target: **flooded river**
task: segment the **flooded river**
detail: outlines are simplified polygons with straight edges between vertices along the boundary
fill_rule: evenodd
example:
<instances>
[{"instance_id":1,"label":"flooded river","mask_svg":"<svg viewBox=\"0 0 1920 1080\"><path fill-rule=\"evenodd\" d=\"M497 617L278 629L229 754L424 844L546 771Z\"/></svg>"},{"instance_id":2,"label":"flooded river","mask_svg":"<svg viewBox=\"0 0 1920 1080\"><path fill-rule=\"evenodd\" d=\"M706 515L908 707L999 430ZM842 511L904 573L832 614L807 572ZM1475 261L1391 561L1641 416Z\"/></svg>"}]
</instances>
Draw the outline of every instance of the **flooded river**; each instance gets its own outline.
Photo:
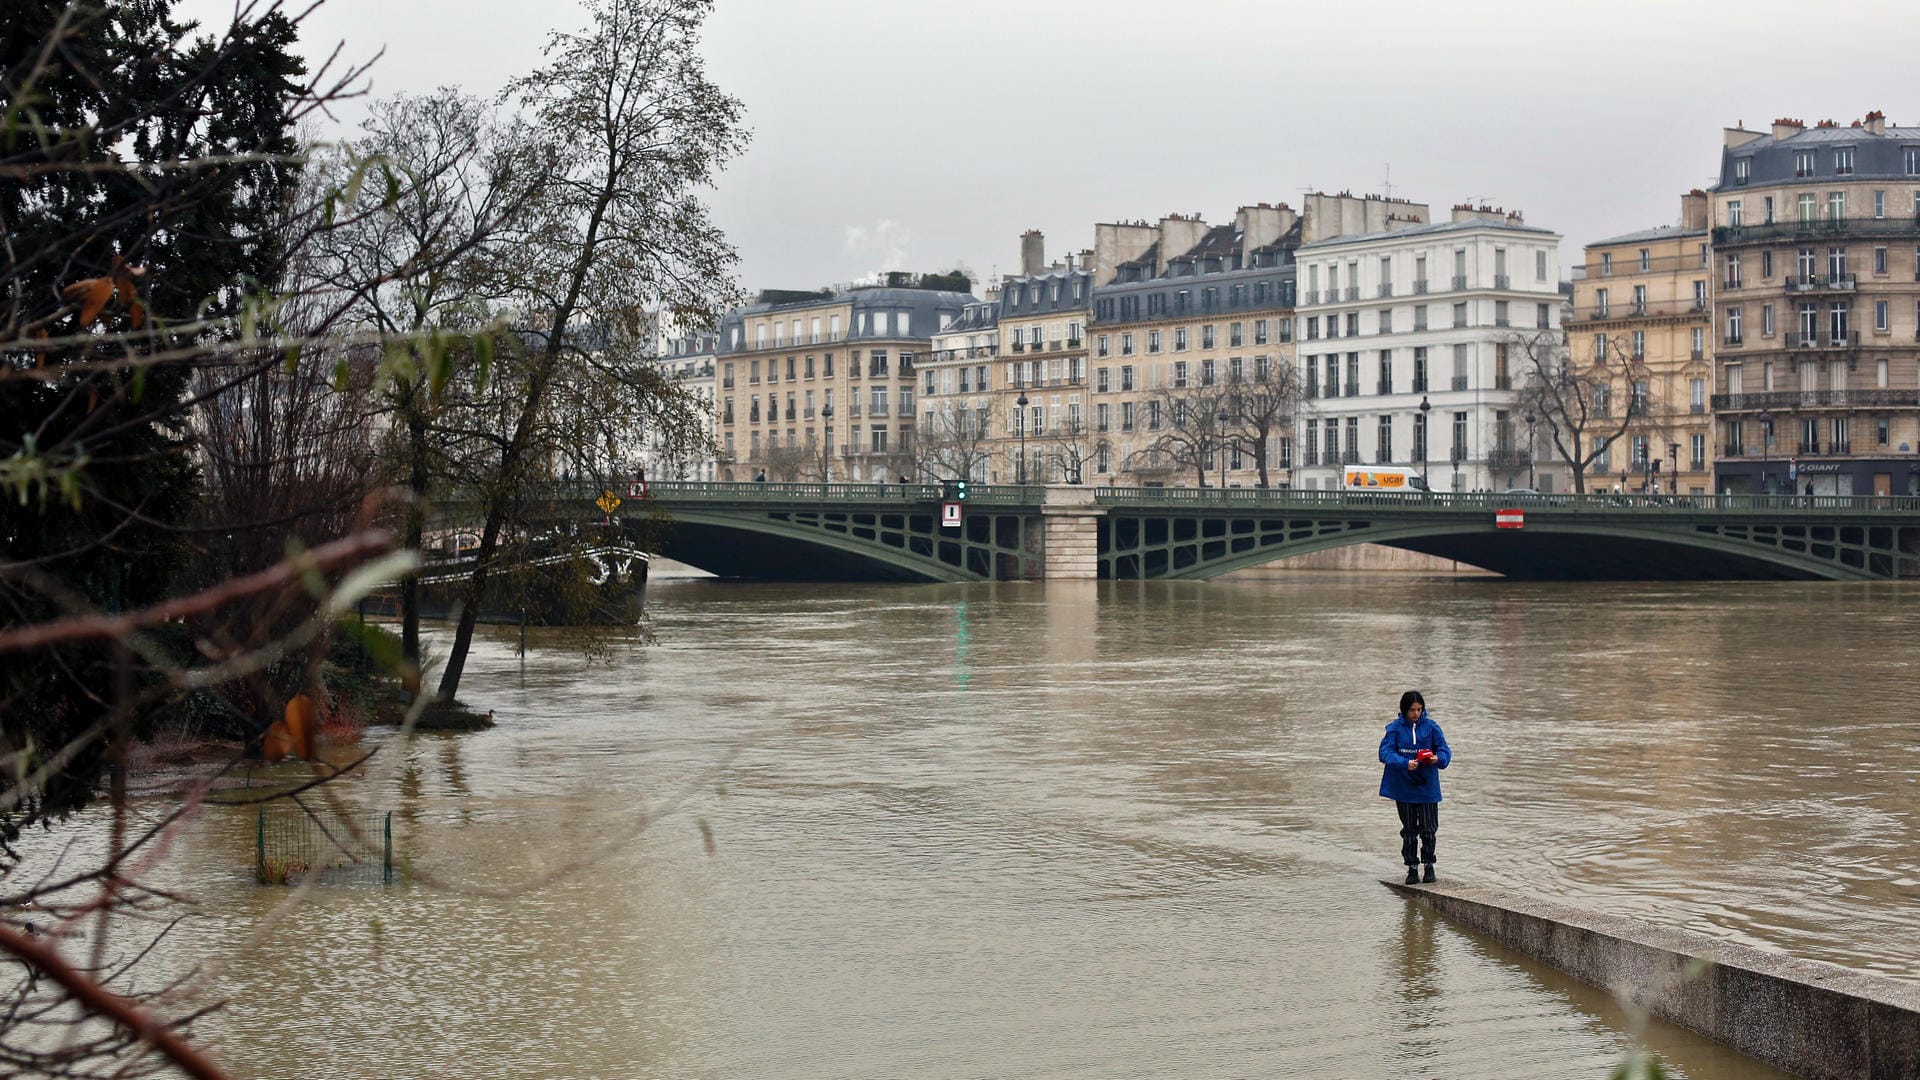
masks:
<instances>
[{"instance_id":1,"label":"flooded river","mask_svg":"<svg viewBox=\"0 0 1920 1080\"><path fill-rule=\"evenodd\" d=\"M269 923L285 892L251 883L252 815L210 811L162 873L203 905L162 951L159 969L208 962L207 985L233 1002L199 1026L205 1044L243 1076L1104 1077L1117 1076L1602 1077L1633 1049L1652 1046L1688 1078L1770 1076L1716 1046L1624 1013L1605 998L1419 913L1377 882L1399 871L1393 807L1377 797L1376 744L1402 688L1419 687L1456 750L1441 818L1439 872L1900 977L1920 972L1920 833L1913 777L1920 603L1893 585L1515 584L1493 579L1306 575L1200 583L817 587L662 581L649 596L660 643L593 668L537 639L523 664L507 632L480 642L462 696L501 719L485 734L387 738L373 768L338 788L356 806L392 810L407 883L323 888Z\"/></svg>"}]
</instances>

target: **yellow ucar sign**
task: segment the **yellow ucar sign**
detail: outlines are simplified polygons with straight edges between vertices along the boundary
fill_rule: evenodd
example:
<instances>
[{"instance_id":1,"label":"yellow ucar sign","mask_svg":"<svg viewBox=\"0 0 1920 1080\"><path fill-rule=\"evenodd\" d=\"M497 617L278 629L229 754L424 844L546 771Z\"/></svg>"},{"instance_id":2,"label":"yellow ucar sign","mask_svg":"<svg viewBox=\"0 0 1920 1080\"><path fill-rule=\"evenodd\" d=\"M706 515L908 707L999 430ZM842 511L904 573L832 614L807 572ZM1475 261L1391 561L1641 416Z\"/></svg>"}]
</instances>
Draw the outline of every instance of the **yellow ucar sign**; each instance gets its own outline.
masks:
<instances>
[{"instance_id":1,"label":"yellow ucar sign","mask_svg":"<svg viewBox=\"0 0 1920 1080\"><path fill-rule=\"evenodd\" d=\"M1378 467L1374 468L1350 468L1345 471L1345 487L1349 490L1398 491L1428 491L1425 480L1414 470L1405 468Z\"/></svg>"}]
</instances>

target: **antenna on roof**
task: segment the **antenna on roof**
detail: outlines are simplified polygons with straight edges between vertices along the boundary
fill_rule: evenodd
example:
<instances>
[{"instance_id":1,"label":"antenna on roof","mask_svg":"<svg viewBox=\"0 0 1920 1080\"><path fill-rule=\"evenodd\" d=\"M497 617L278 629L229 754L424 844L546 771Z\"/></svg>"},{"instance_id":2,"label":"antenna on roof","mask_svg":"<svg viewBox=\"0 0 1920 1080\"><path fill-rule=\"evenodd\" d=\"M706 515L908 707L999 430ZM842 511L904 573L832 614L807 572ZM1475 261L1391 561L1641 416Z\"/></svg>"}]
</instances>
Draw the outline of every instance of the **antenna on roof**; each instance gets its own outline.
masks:
<instances>
[{"instance_id":1,"label":"antenna on roof","mask_svg":"<svg viewBox=\"0 0 1920 1080\"><path fill-rule=\"evenodd\" d=\"M1392 200L1391 166L1390 162L1384 164L1385 174L1383 181L1384 195L1386 199Z\"/></svg>"}]
</instances>

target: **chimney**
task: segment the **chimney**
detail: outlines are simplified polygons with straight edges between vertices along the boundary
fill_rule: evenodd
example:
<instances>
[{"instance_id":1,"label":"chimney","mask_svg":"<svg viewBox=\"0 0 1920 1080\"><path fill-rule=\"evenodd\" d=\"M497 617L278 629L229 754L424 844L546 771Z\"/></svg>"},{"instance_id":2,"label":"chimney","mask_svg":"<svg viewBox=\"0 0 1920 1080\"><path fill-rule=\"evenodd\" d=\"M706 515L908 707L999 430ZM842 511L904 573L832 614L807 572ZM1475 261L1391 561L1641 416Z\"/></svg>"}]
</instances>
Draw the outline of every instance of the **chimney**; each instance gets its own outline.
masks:
<instances>
[{"instance_id":1,"label":"chimney","mask_svg":"<svg viewBox=\"0 0 1920 1080\"><path fill-rule=\"evenodd\" d=\"M1199 213L1188 216L1170 214L1160 220L1158 234L1160 243L1155 271L1156 275L1165 275L1170 259L1186 254L1196 246L1207 232L1208 226L1200 218Z\"/></svg>"},{"instance_id":2,"label":"chimney","mask_svg":"<svg viewBox=\"0 0 1920 1080\"><path fill-rule=\"evenodd\" d=\"M1878 135L1885 135L1886 122L1884 113L1877 109L1866 114L1864 121L1864 127L1871 133Z\"/></svg>"},{"instance_id":3,"label":"chimney","mask_svg":"<svg viewBox=\"0 0 1920 1080\"><path fill-rule=\"evenodd\" d=\"M1776 142L1794 136L1805 130L1805 124L1802 120L1787 118L1778 118L1773 121L1772 128L1772 137Z\"/></svg>"},{"instance_id":4,"label":"chimney","mask_svg":"<svg viewBox=\"0 0 1920 1080\"><path fill-rule=\"evenodd\" d=\"M1705 230L1708 226L1709 199L1705 192L1697 188L1683 194L1681 205L1681 227L1686 230Z\"/></svg>"},{"instance_id":5,"label":"chimney","mask_svg":"<svg viewBox=\"0 0 1920 1080\"><path fill-rule=\"evenodd\" d=\"M1045 269L1043 234L1038 230L1030 229L1021 235L1021 270L1022 276L1036 275Z\"/></svg>"}]
</instances>

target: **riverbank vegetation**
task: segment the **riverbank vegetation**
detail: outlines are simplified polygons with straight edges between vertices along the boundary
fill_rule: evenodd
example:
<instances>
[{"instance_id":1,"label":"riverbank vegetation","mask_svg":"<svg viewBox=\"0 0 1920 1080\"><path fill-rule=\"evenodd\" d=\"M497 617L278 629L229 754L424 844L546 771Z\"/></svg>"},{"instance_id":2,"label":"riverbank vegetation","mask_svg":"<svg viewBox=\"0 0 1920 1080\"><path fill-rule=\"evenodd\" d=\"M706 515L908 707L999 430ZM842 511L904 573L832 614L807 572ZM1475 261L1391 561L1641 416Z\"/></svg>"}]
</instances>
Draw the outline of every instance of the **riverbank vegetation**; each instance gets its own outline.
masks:
<instances>
[{"instance_id":1,"label":"riverbank vegetation","mask_svg":"<svg viewBox=\"0 0 1920 1080\"><path fill-rule=\"evenodd\" d=\"M364 131L331 144L305 138L336 103L365 93L367 68L332 56L310 68L298 49L306 9L242 3L225 25L195 27L167 0L120 6L85 0L24 0L0 27L0 290L0 903L0 947L19 962L0 994L0 1071L87 1077L173 1066L200 1077L220 1074L183 1036L201 1006L161 988L130 997L107 988L123 975L103 951L108 920L167 920L178 899L142 883L205 787L153 822L126 814L132 773L154 735L255 749L284 714L302 750L377 722L459 727L490 723L456 702L482 591L535 536L552 548L587 542L534 489L563 476L612 485L632 471L623 451L643 432L671 444L702 440L697 402L645 361L664 332L699 330L735 300L731 252L697 195L744 142L740 105L708 82L697 50L704 0L595 0L583 31L554 35L544 64L491 104L454 91L375 103ZM479 536L460 615L433 687L425 687L415 578L431 536L461 524ZM28 847L58 842L55 826L103 795L113 807L110 842L98 857L30 882L16 872ZM406 612L400 635L363 627L351 613L368 591L398 580ZM315 768L310 788L365 757ZM316 731L287 711L304 698ZM68 955L84 923L88 953Z\"/></svg>"}]
</instances>

